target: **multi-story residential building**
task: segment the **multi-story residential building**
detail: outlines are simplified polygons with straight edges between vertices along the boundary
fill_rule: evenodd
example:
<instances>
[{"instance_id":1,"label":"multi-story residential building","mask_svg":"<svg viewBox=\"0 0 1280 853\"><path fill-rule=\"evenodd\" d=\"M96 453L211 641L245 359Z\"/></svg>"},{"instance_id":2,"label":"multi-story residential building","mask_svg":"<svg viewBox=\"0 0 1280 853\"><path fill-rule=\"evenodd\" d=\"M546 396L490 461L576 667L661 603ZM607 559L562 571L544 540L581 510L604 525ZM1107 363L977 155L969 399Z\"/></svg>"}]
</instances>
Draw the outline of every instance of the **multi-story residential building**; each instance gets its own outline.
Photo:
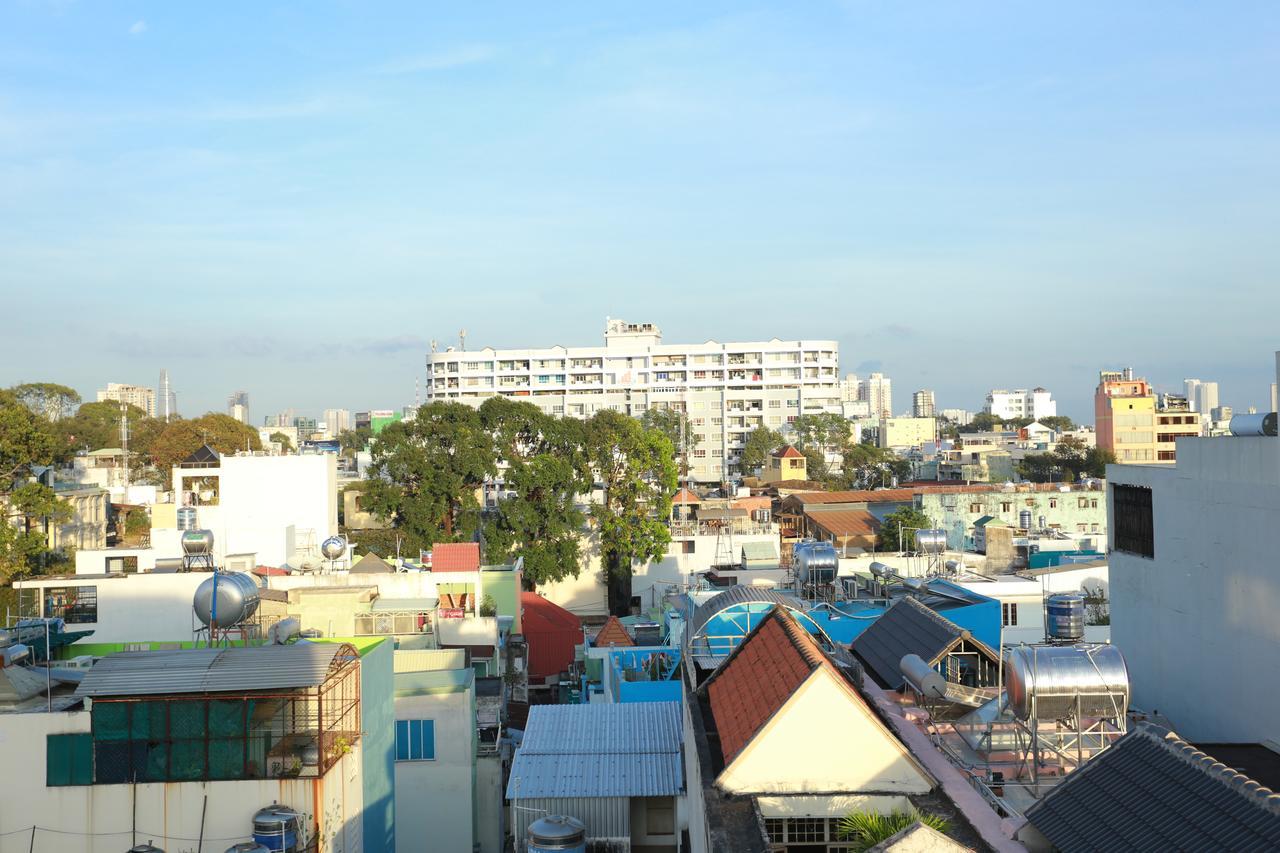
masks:
<instances>
[{"instance_id":1,"label":"multi-story residential building","mask_svg":"<svg viewBox=\"0 0 1280 853\"><path fill-rule=\"evenodd\" d=\"M835 341L809 340L684 344L665 344L656 325L607 321L604 346L431 352L427 357L427 400L452 400L477 405L492 396L502 395L531 402L549 414L586 418L607 408L636 416L653 407L685 412L698 439L691 461L691 478L701 482L719 482L742 474L737 458L748 434L761 425L780 430L803 413L841 412L841 391L838 375L838 346Z\"/></svg>"},{"instance_id":2,"label":"multi-story residential building","mask_svg":"<svg viewBox=\"0 0 1280 853\"><path fill-rule=\"evenodd\" d=\"M913 393L912 406L912 414L913 418L931 418L935 416L936 412L934 392L931 390L923 389Z\"/></svg>"},{"instance_id":3,"label":"multi-story residential building","mask_svg":"<svg viewBox=\"0 0 1280 853\"><path fill-rule=\"evenodd\" d=\"M146 412L148 416L154 417L156 413L156 394L155 389L143 386L115 383L108 383L105 389L98 389L97 394L97 402L113 401L122 402L134 406Z\"/></svg>"},{"instance_id":4,"label":"multi-story residential building","mask_svg":"<svg viewBox=\"0 0 1280 853\"><path fill-rule=\"evenodd\" d=\"M840 382L841 402L852 402L860 400L860 382L859 377L855 374L847 374Z\"/></svg>"},{"instance_id":5,"label":"multi-story residential building","mask_svg":"<svg viewBox=\"0 0 1280 853\"><path fill-rule=\"evenodd\" d=\"M1050 392L1043 388L1038 387L1031 390L1023 389L1010 390L994 389L989 392L986 399L985 412L1004 420L1028 418L1035 420L1045 417L1057 416L1056 404Z\"/></svg>"},{"instance_id":6,"label":"multi-story residential building","mask_svg":"<svg viewBox=\"0 0 1280 853\"><path fill-rule=\"evenodd\" d=\"M882 417L879 424L878 443L881 448L905 448L918 447L935 440L937 431L936 419L932 417L920 417L904 418Z\"/></svg>"},{"instance_id":7,"label":"multi-story residential building","mask_svg":"<svg viewBox=\"0 0 1280 853\"><path fill-rule=\"evenodd\" d=\"M941 409L940 415L958 426L963 426L972 422L973 418L973 413L967 410L956 408Z\"/></svg>"},{"instance_id":8,"label":"multi-story residential building","mask_svg":"<svg viewBox=\"0 0 1280 853\"><path fill-rule=\"evenodd\" d=\"M351 412L345 409L329 409L323 411L323 417L326 433L331 437L336 437L340 434L351 429L353 423Z\"/></svg>"},{"instance_id":9,"label":"multi-story residential building","mask_svg":"<svg viewBox=\"0 0 1280 853\"><path fill-rule=\"evenodd\" d=\"M227 414L242 423L248 424L250 422L249 407L249 394L245 391L241 390L235 392L229 396L227 404Z\"/></svg>"},{"instance_id":10,"label":"multi-story residential building","mask_svg":"<svg viewBox=\"0 0 1280 853\"><path fill-rule=\"evenodd\" d=\"M1191 410L1186 399L1176 395L1157 396L1145 379L1135 378L1131 367L1120 371L1101 371L1095 395L1095 412L1098 447L1113 452L1120 463L1172 462L1176 459L1176 439L1201 435L1200 416Z\"/></svg>"},{"instance_id":11,"label":"multi-story residential building","mask_svg":"<svg viewBox=\"0 0 1280 853\"><path fill-rule=\"evenodd\" d=\"M872 418L886 418L893 417L891 380L879 373L873 373L865 379L860 381L858 387L859 400L867 402L870 408L870 414Z\"/></svg>"},{"instance_id":12,"label":"multi-story residential building","mask_svg":"<svg viewBox=\"0 0 1280 853\"><path fill-rule=\"evenodd\" d=\"M1191 411L1199 412L1206 415L1219 405L1218 383L1189 378L1184 380L1185 395Z\"/></svg>"}]
</instances>

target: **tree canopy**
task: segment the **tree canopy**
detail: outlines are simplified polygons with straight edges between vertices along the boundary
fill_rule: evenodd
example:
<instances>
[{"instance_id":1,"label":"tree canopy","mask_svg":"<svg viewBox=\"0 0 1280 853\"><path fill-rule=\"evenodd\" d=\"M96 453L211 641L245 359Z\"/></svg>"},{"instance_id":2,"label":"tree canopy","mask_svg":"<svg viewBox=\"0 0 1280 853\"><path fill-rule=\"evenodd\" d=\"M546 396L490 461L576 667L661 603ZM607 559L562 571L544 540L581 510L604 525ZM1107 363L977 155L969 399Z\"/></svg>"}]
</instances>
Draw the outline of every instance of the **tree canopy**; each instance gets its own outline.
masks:
<instances>
[{"instance_id":1,"label":"tree canopy","mask_svg":"<svg viewBox=\"0 0 1280 853\"><path fill-rule=\"evenodd\" d=\"M827 461L827 453L842 453L849 443L852 432L852 424L840 414L826 412L798 416L789 427L793 435L793 444L806 458L807 476L813 480L826 480L830 473L830 467Z\"/></svg>"},{"instance_id":2,"label":"tree canopy","mask_svg":"<svg viewBox=\"0 0 1280 853\"><path fill-rule=\"evenodd\" d=\"M688 459L693 456L699 442L698 435L691 427L688 417L684 412L666 408L648 408L641 414L640 422L646 429L659 431L668 438L678 463L680 475L687 476L689 467Z\"/></svg>"},{"instance_id":3,"label":"tree canopy","mask_svg":"<svg viewBox=\"0 0 1280 853\"><path fill-rule=\"evenodd\" d=\"M0 515L0 580L40 570L48 563L50 556L43 523L60 524L69 516L69 507L50 488L31 479L37 468L63 461L68 454L55 437L51 422L10 391L0 391L0 503L4 507Z\"/></svg>"},{"instance_id":4,"label":"tree canopy","mask_svg":"<svg viewBox=\"0 0 1280 853\"><path fill-rule=\"evenodd\" d=\"M1078 438L1067 436L1057 443L1052 452L1026 455L1019 464L1018 472L1024 479L1034 482L1073 482L1083 476L1104 478L1106 465L1115 462L1116 458L1111 451L1088 446Z\"/></svg>"},{"instance_id":5,"label":"tree canopy","mask_svg":"<svg viewBox=\"0 0 1280 853\"><path fill-rule=\"evenodd\" d=\"M781 433L764 426L757 426L747 437L740 455L740 464L744 473L752 472L765 466L770 455L784 445L785 441Z\"/></svg>"},{"instance_id":6,"label":"tree canopy","mask_svg":"<svg viewBox=\"0 0 1280 853\"><path fill-rule=\"evenodd\" d=\"M878 538L878 549L884 551L903 551L914 550L914 540L915 530L933 528L932 521L924 512L911 506L905 506L889 514L882 520Z\"/></svg>"},{"instance_id":7,"label":"tree canopy","mask_svg":"<svg viewBox=\"0 0 1280 853\"><path fill-rule=\"evenodd\" d=\"M10 389L19 402L35 413L51 421L56 421L71 414L81 402L81 397L78 392L67 386L50 382L21 383Z\"/></svg>"},{"instance_id":8,"label":"tree canopy","mask_svg":"<svg viewBox=\"0 0 1280 853\"><path fill-rule=\"evenodd\" d=\"M122 447L121 424L122 404L116 401L86 402L71 417L65 417L54 424L55 431L71 451ZM136 437L139 425L147 421L164 422L149 418L144 410L131 404L123 404L125 416L130 427L130 450L145 453L147 449L139 447Z\"/></svg>"},{"instance_id":9,"label":"tree canopy","mask_svg":"<svg viewBox=\"0 0 1280 853\"><path fill-rule=\"evenodd\" d=\"M150 442L149 452L153 463L156 467L162 483L168 481L172 467L206 444L220 454L232 454L245 450L261 450L261 443L257 430L227 415L218 413L209 413L191 420L175 419L164 425Z\"/></svg>"},{"instance_id":10,"label":"tree canopy","mask_svg":"<svg viewBox=\"0 0 1280 853\"><path fill-rule=\"evenodd\" d=\"M846 445L843 454L842 473L832 481L832 487L838 489L862 490L892 485L896 482L909 479L912 471L911 463L889 449L863 443Z\"/></svg>"},{"instance_id":11,"label":"tree canopy","mask_svg":"<svg viewBox=\"0 0 1280 853\"><path fill-rule=\"evenodd\" d=\"M290 451L294 449L292 441L289 436L282 432L277 431L270 434L269 438L270 442L279 443L284 450Z\"/></svg>"}]
</instances>

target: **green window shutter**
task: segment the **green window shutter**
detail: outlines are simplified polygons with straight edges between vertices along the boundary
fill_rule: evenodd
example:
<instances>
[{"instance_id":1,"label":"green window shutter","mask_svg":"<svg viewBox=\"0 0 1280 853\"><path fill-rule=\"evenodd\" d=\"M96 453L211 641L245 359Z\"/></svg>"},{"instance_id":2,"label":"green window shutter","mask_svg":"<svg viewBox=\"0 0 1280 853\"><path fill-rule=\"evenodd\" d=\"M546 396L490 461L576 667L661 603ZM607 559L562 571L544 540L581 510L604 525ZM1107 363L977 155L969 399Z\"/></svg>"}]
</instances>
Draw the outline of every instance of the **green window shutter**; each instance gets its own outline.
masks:
<instances>
[{"instance_id":1,"label":"green window shutter","mask_svg":"<svg viewBox=\"0 0 1280 853\"><path fill-rule=\"evenodd\" d=\"M93 742L92 735L88 733L48 735L46 741L46 786L89 785L93 783Z\"/></svg>"}]
</instances>

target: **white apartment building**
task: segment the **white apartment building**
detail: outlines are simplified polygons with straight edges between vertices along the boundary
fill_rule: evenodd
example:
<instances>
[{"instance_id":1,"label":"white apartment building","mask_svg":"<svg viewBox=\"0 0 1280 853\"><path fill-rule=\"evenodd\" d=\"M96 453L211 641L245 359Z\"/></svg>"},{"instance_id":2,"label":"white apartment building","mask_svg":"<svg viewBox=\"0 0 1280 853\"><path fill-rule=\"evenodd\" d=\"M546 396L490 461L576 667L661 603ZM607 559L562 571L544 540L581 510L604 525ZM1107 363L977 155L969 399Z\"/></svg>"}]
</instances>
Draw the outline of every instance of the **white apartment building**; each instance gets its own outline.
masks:
<instances>
[{"instance_id":1,"label":"white apartment building","mask_svg":"<svg viewBox=\"0 0 1280 853\"><path fill-rule=\"evenodd\" d=\"M106 388L97 390L97 402L103 402L110 401L127 403L145 411L148 416L154 417L156 413L156 394L155 389L148 387L117 383L108 383Z\"/></svg>"},{"instance_id":2,"label":"white apartment building","mask_svg":"<svg viewBox=\"0 0 1280 853\"><path fill-rule=\"evenodd\" d=\"M893 416L891 380L880 373L873 373L865 379L858 382L858 399L868 403L871 418L888 418Z\"/></svg>"},{"instance_id":3,"label":"white apartment building","mask_svg":"<svg viewBox=\"0 0 1280 853\"><path fill-rule=\"evenodd\" d=\"M1038 387L1029 391L1025 389L1008 390L1002 389L993 389L987 394L985 411L1003 420L1029 418L1036 420L1057 415L1056 404L1048 390Z\"/></svg>"},{"instance_id":4,"label":"white apartment building","mask_svg":"<svg viewBox=\"0 0 1280 853\"><path fill-rule=\"evenodd\" d=\"M1219 388L1217 382L1205 381L1197 379L1184 379L1185 396L1191 410L1209 415L1213 409L1219 407Z\"/></svg>"},{"instance_id":5,"label":"white apartment building","mask_svg":"<svg viewBox=\"0 0 1280 853\"><path fill-rule=\"evenodd\" d=\"M328 437L335 438L343 432L352 429L353 423L351 412L345 409L326 409L323 413L323 419L325 426L323 430Z\"/></svg>"},{"instance_id":6,"label":"white apartment building","mask_svg":"<svg viewBox=\"0 0 1280 853\"><path fill-rule=\"evenodd\" d=\"M637 417L650 407L685 411L698 440L691 462L691 477L701 482L719 482L741 475L737 457L749 433L760 425L779 430L802 414L841 411L841 390L838 374L838 344L832 340L791 340L663 345L659 327L607 319L604 346L458 351L452 348L426 356L426 401L447 400L478 405L491 396L500 395L531 402L548 414L586 418L608 408Z\"/></svg>"},{"instance_id":7,"label":"white apartment building","mask_svg":"<svg viewBox=\"0 0 1280 853\"><path fill-rule=\"evenodd\" d=\"M973 413L965 409L953 408L941 409L940 415L960 426L968 425L973 419Z\"/></svg>"}]
</instances>

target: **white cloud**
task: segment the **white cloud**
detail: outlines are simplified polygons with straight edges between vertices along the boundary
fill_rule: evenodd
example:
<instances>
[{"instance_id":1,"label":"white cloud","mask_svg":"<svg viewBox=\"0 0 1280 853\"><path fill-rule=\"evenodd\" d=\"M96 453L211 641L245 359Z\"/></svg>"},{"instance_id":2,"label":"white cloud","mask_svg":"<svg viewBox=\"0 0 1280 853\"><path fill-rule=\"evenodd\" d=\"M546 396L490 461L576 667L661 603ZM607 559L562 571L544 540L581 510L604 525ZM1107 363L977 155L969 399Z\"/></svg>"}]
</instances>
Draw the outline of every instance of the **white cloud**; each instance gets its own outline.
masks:
<instances>
[{"instance_id":1,"label":"white cloud","mask_svg":"<svg viewBox=\"0 0 1280 853\"><path fill-rule=\"evenodd\" d=\"M378 72L388 74L404 74L446 70L490 61L497 53L495 46L483 44L463 46L435 53L405 57L387 62L377 68Z\"/></svg>"},{"instance_id":2,"label":"white cloud","mask_svg":"<svg viewBox=\"0 0 1280 853\"><path fill-rule=\"evenodd\" d=\"M131 26L128 31L130 35L138 36L146 32L148 27L145 21L140 19Z\"/></svg>"}]
</instances>

